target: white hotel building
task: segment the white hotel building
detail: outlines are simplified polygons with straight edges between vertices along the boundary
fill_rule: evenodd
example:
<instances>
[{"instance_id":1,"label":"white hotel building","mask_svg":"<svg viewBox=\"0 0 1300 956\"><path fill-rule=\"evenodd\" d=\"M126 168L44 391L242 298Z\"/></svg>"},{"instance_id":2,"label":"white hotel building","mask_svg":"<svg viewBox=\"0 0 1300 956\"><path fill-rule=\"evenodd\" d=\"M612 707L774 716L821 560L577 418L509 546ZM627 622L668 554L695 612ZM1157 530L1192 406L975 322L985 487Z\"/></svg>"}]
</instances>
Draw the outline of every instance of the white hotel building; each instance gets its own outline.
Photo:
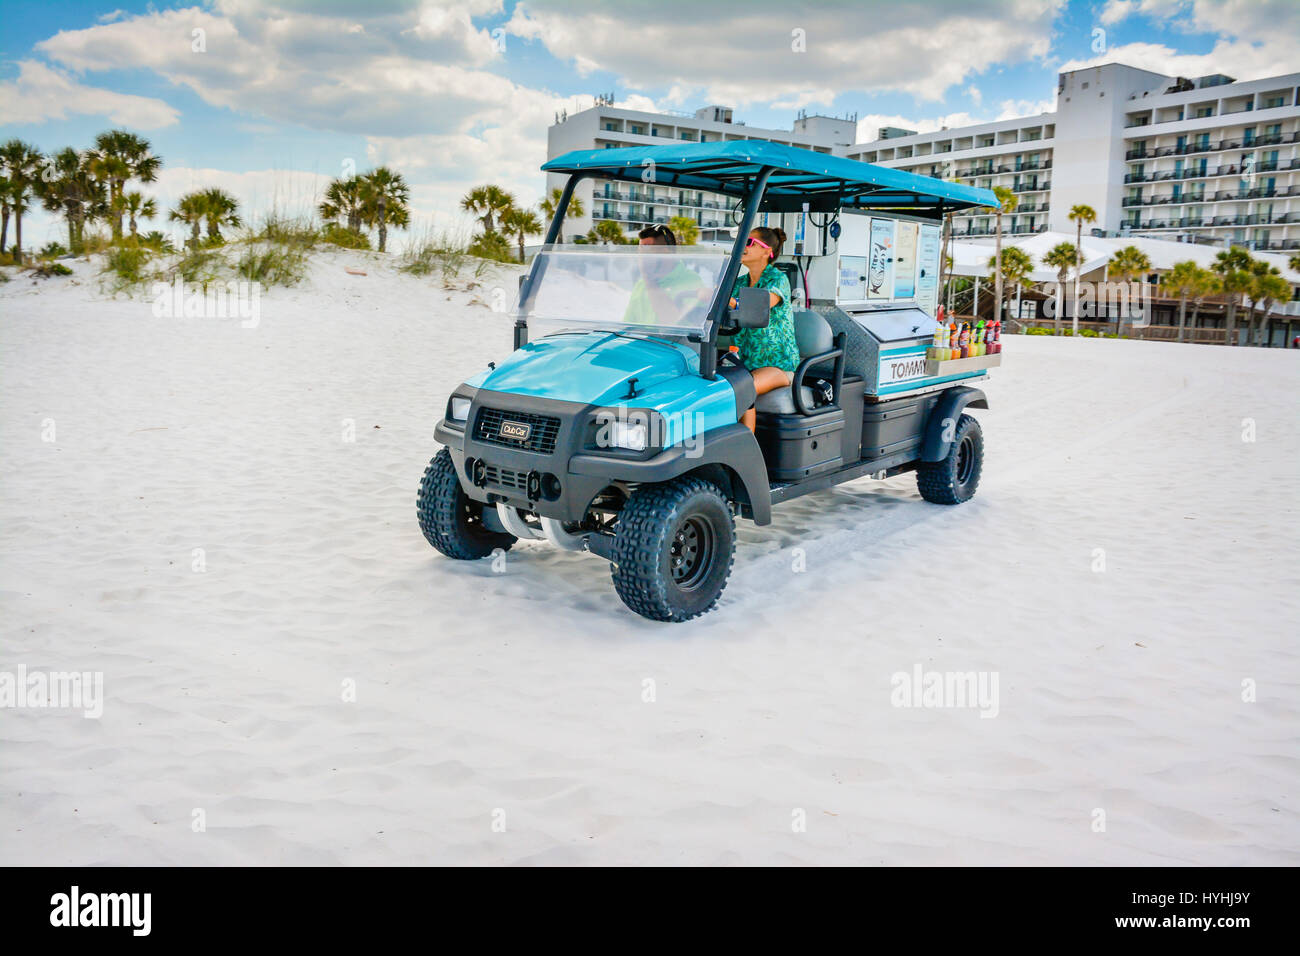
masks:
<instances>
[{"instance_id":1,"label":"white hotel building","mask_svg":"<svg viewBox=\"0 0 1300 956\"><path fill-rule=\"evenodd\" d=\"M923 134L889 128L872 142L856 143L856 120L800 115L790 132L733 123L730 109L712 106L693 114L653 114L600 105L566 118L549 129L548 151L551 158L572 149L661 144L670 141L769 140L983 187L1009 186L1020 199L1016 212L1004 218L1004 233L1075 232L1067 214L1076 203L1092 206L1099 218L1087 228L1102 236L1140 235L1173 240L1240 244L1252 249L1282 252L1300 249L1300 73L1242 82L1220 75L1186 79L1111 64L1060 74L1055 112ZM571 223L565 234L585 233L595 220L612 219L630 231L683 214L695 219L705 231L729 227L725 199L696 191L587 181L579 189L587 215ZM953 218L956 235L991 236L995 226L991 214L959 214Z\"/></svg>"}]
</instances>

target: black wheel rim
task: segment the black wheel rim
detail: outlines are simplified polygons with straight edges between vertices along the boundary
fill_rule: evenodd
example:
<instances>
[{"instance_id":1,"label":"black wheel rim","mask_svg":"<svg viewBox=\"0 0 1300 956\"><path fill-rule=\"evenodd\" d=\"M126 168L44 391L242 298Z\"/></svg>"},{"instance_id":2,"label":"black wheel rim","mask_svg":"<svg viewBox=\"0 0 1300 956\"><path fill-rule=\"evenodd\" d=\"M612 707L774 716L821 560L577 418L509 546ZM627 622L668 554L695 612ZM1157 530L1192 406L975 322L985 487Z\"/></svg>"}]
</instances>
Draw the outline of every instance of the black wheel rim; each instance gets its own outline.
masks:
<instances>
[{"instance_id":1,"label":"black wheel rim","mask_svg":"<svg viewBox=\"0 0 1300 956\"><path fill-rule=\"evenodd\" d=\"M959 446L957 460L957 473L956 477L959 484L965 484L969 479L973 470L975 457L973 440L968 436L963 438Z\"/></svg>"},{"instance_id":2,"label":"black wheel rim","mask_svg":"<svg viewBox=\"0 0 1300 956\"><path fill-rule=\"evenodd\" d=\"M715 550L713 529L709 522L699 517L691 517L685 520L675 533L669 548L669 560L672 577L676 585L683 590L690 590L698 586L708 575L713 563Z\"/></svg>"}]
</instances>

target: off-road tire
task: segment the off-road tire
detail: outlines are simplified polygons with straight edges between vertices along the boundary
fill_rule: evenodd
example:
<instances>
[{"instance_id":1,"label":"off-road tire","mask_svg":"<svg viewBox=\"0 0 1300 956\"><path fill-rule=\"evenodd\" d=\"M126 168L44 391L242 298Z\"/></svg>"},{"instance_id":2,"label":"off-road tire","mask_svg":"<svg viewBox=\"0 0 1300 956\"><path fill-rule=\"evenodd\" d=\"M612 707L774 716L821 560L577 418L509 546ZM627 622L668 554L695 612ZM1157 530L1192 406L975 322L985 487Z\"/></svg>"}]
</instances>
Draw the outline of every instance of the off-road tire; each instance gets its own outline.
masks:
<instances>
[{"instance_id":1,"label":"off-road tire","mask_svg":"<svg viewBox=\"0 0 1300 956\"><path fill-rule=\"evenodd\" d=\"M969 415L961 415L947 456L940 461L919 463L917 467L917 480L919 492L925 500L936 504L953 505L963 503L975 495L982 472L983 446L982 430L977 420Z\"/></svg>"},{"instance_id":2,"label":"off-road tire","mask_svg":"<svg viewBox=\"0 0 1300 956\"><path fill-rule=\"evenodd\" d=\"M619 516L612 548L614 561L612 576L616 592L628 608L654 621L683 622L707 612L716 604L731 572L735 548L735 520L725 496L715 485L700 478L684 477L660 484L644 485L633 492Z\"/></svg>"},{"instance_id":3,"label":"off-road tire","mask_svg":"<svg viewBox=\"0 0 1300 956\"><path fill-rule=\"evenodd\" d=\"M508 550L517 540L514 536L489 529L482 524L482 504L469 498L459 483L449 451L444 448L432 459L423 476L417 497L417 513L420 527L427 541L442 554L455 559L472 560L487 557L496 549Z\"/></svg>"}]
</instances>

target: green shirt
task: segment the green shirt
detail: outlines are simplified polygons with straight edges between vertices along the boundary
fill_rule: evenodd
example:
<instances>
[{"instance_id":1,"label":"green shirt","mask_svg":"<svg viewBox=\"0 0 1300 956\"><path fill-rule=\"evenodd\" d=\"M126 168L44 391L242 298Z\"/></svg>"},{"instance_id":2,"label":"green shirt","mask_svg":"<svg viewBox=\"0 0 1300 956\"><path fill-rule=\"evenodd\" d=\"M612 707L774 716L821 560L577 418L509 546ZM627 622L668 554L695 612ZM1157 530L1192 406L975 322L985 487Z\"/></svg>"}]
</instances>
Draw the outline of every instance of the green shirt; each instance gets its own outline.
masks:
<instances>
[{"instance_id":1,"label":"green shirt","mask_svg":"<svg viewBox=\"0 0 1300 956\"><path fill-rule=\"evenodd\" d=\"M676 263L670 272L660 278L652 279L662 294L668 298L677 311L673 314L659 316L652 300L644 277L637 279L629 298L623 321L630 324L677 326L679 318L688 311L691 305L700 301L699 292L703 284L699 276L681 263Z\"/></svg>"},{"instance_id":2,"label":"green shirt","mask_svg":"<svg viewBox=\"0 0 1300 956\"><path fill-rule=\"evenodd\" d=\"M791 292L788 280L784 273L769 263L762 272L756 285L778 295L781 300L771 308L768 326L760 329L742 329L733 336L733 342L738 348L742 363L751 371L762 367L771 366L793 373L799 364L800 355L795 335L790 304ZM749 287L750 274L743 266L732 291L732 298L736 297L741 289Z\"/></svg>"}]
</instances>

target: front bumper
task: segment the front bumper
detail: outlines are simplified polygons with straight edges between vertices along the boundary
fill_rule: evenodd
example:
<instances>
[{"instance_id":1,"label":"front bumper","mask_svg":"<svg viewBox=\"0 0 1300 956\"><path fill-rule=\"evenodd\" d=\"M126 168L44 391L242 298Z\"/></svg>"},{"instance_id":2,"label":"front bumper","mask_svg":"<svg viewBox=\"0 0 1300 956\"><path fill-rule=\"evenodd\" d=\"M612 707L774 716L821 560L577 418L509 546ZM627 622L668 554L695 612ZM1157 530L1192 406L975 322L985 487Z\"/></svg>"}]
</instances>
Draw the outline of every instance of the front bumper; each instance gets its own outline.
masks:
<instances>
[{"instance_id":1,"label":"front bumper","mask_svg":"<svg viewBox=\"0 0 1300 956\"><path fill-rule=\"evenodd\" d=\"M435 427L435 439L449 449L461 486L470 498L488 505L502 504L566 522L581 521L593 499L612 482L615 473L626 463L643 461L654 452L637 453L611 449L594 450L591 446L591 425L599 406L480 389L474 394L466 422L443 420ZM501 438L501 422L526 424L530 428L526 440ZM593 457L609 461L608 473L590 466ZM582 474L572 470L570 464L576 457L585 464Z\"/></svg>"}]
</instances>

